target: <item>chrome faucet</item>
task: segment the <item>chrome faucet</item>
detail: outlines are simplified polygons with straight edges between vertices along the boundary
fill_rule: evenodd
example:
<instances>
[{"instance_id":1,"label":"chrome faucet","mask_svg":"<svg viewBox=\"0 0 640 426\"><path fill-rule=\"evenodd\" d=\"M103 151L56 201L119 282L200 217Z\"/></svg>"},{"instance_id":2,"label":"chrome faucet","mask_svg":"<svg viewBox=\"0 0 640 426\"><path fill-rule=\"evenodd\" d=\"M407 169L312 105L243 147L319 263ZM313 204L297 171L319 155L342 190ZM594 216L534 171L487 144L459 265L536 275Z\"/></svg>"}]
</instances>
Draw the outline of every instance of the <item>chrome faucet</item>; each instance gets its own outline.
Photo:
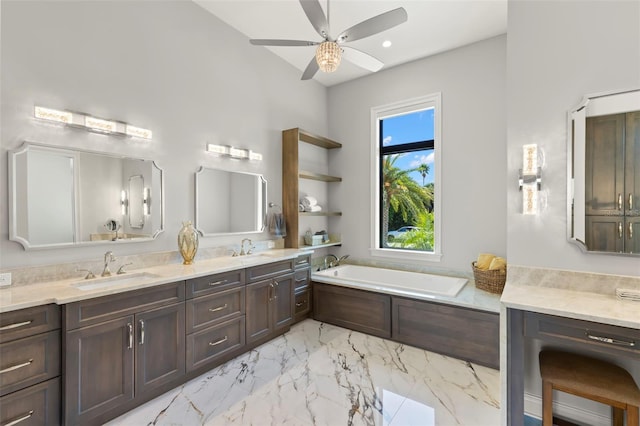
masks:
<instances>
[{"instance_id":1,"label":"chrome faucet","mask_svg":"<svg viewBox=\"0 0 640 426\"><path fill-rule=\"evenodd\" d=\"M242 240L241 245L241 249L239 254L240 256L247 255L251 254L254 247L253 247L251 239L247 238L246 238ZM249 247L247 251L245 253L244 247L244 243L247 241L249 243Z\"/></svg>"},{"instance_id":2,"label":"chrome faucet","mask_svg":"<svg viewBox=\"0 0 640 426\"><path fill-rule=\"evenodd\" d=\"M323 262L324 260L324 268L325 270L329 268L339 266L341 262L348 258L350 256L348 255L344 255L339 258L333 254L329 254L324 257ZM336 261L334 262L329 262L327 265L327 260L332 257Z\"/></svg>"},{"instance_id":3,"label":"chrome faucet","mask_svg":"<svg viewBox=\"0 0 640 426\"><path fill-rule=\"evenodd\" d=\"M109 264L112 262L116 261L116 257L113 255L112 251L107 251L104 256L104 268L101 275L102 277L106 277L111 276L111 273L109 269Z\"/></svg>"}]
</instances>

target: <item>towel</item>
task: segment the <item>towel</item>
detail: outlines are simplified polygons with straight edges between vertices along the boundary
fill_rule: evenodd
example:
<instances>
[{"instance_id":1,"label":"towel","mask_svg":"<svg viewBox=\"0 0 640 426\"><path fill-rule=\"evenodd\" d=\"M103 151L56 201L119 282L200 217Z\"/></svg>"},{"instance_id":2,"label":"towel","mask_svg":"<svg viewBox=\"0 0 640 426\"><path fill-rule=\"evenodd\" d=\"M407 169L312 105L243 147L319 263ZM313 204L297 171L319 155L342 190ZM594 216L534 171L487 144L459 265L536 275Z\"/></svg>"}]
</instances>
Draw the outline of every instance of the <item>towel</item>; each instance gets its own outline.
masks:
<instances>
[{"instance_id":1,"label":"towel","mask_svg":"<svg viewBox=\"0 0 640 426\"><path fill-rule=\"evenodd\" d=\"M300 212L304 212L305 210L305 208L303 204L301 202L298 207L298 211Z\"/></svg>"},{"instance_id":2,"label":"towel","mask_svg":"<svg viewBox=\"0 0 640 426\"><path fill-rule=\"evenodd\" d=\"M488 269L491 270L506 270L506 259L505 259L501 257L496 257L494 258L493 258L490 264Z\"/></svg>"},{"instance_id":3,"label":"towel","mask_svg":"<svg viewBox=\"0 0 640 426\"><path fill-rule=\"evenodd\" d=\"M478 258L476 263L476 267L481 270L488 270L490 266L492 261L495 257L495 255L487 253L482 253L478 255Z\"/></svg>"},{"instance_id":4,"label":"towel","mask_svg":"<svg viewBox=\"0 0 640 426\"><path fill-rule=\"evenodd\" d=\"M309 196L308 195L301 198L300 203L304 206L305 210L306 211L310 211L309 209L313 206L317 205L317 200L315 197Z\"/></svg>"},{"instance_id":5,"label":"towel","mask_svg":"<svg viewBox=\"0 0 640 426\"><path fill-rule=\"evenodd\" d=\"M318 212L322 211L322 207L318 205L313 205L305 208L305 212Z\"/></svg>"},{"instance_id":6,"label":"towel","mask_svg":"<svg viewBox=\"0 0 640 426\"><path fill-rule=\"evenodd\" d=\"M286 237L286 225L283 213L272 213L269 218L269 231L273 236L278 237Z\"/></svg>"}]
</instances>

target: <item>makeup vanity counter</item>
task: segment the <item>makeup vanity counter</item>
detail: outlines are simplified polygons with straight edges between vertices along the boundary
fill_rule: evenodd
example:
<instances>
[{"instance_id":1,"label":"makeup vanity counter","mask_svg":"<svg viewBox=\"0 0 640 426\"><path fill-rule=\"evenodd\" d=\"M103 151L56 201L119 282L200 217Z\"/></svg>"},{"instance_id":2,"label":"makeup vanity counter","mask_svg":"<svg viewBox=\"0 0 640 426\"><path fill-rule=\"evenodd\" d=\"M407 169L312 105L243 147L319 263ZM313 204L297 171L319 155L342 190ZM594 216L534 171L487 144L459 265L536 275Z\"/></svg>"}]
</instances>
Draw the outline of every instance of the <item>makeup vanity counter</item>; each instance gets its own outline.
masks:
<instances>
[{"instance_id":1,"label":"makeup vanity counter","mask_svg":"<svg viewBox=\"0 0 640 426\"><path fill-rule=\"evenodd\" d=\"M503 424L512 425L522 424L524 408L524 354L525 339L539 339L546 344L567 345L574 351L640 360L640 302L618 299L615 294L616 288L640 289L640 278L593 274L510 266L508 270L508 278L501 300L501 367L504 411Z\"/></svg>"}]
</instances>

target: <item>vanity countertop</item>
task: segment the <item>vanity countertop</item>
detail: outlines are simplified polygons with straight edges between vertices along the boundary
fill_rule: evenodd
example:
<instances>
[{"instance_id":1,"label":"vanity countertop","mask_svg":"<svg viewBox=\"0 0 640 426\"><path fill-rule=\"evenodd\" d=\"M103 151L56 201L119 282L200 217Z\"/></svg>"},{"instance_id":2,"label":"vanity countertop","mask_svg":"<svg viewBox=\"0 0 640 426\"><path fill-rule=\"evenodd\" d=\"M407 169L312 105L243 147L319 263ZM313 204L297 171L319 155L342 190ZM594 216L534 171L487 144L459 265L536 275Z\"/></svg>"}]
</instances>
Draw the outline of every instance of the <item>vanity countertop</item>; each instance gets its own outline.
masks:
<instances>
[{"instance_id":1,"label":"vanity countertop","mask_svg":"<svg viewBox=\"0 0 640 426\"><path fill-rule=\"evenodd\" d=\"M6 287L0 289L0 313L36 306L53 303L61 305L97 297L120 293L198 277L251 267L283 260L296 258L298 255L311 252L294 249L275 249L256 253L251 255L234 257L228 256L199 260L191 265L185 265L178 263L155 266L127 272L132 278L141 273L147 273L136 278L134 283L127 282L126 285L113 285L109 287L86 290L78 289L75 285L91 281L76 277L69 279L32 284ZM98 282L103 278L97 277L94 282Z\"/></svg>"},{"instance_id":2,"label":"vanity countertop","mask_svg":"<svg viewBox=\"0 0 640 426\"><path fill-rule=\"evenodd\" d=\"M624 327L636 329L640 329L640 301L619 300L615 294L616 288L627 288L640 289L640 278L577 273L566 271L544 270L520 267L510 267L507 274L508 279L500 301L505 307Z\"/></svg>"}]
</instances>

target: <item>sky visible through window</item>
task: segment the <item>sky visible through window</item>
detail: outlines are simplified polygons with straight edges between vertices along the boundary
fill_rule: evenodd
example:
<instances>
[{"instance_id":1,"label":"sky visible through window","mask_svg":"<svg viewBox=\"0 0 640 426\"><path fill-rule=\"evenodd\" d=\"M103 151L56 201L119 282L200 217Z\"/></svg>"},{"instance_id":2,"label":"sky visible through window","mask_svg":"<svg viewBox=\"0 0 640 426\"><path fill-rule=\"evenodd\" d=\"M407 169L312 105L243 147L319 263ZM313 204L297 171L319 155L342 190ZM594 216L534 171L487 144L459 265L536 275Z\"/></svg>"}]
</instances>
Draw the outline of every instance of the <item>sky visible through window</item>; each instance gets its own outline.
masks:
<instances>
[{"instance_id":1,"label":"sky visible through window","mask_svg":"<svg viewBox=\"0 0 640 426\"><path fill-rule=\"evenodd\" d=\"M383 119L383 146L390 146L413 142L432 140L434 139L434 108L428 109L386 118ZM429 166L429 171L424 180L424 184L433 183L434 175L434 150L421 151L411 152L401 154L395 164L399 168L405 170L415 168L424 163ZM417 171L410 174L411 178L422 185L423 179L421 174Z\"/></svg>"}]
</instances>

